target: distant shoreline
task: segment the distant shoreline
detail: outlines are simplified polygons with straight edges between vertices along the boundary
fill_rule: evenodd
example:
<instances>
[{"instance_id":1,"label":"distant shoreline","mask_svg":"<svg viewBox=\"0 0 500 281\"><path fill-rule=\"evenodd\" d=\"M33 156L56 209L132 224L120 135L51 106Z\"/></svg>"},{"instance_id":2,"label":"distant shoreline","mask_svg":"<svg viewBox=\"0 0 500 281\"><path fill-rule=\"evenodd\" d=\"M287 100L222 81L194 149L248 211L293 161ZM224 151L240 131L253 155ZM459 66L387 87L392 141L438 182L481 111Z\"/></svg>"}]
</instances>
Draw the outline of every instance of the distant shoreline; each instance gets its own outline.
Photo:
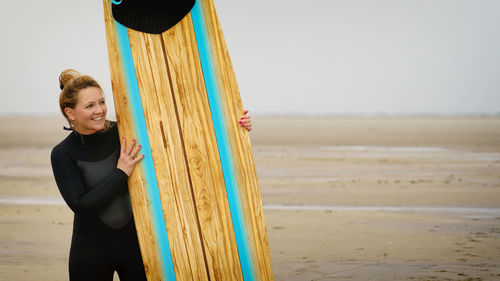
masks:
<instances>
[{"instance_id":1,"label":"distant shoreline","mask_svg":"<svg viewBox=\"0 0 500 281\"><path fill-rule=\"evenodd\" d=\"M254 128L249 135L253 145L276 145L348 146L415 147L464 148L486 152L500 152L500 116L397 116L270 116L261 116L253 115ZM63 130L63 126L68 126L67 121L61 116L13 116L9 117L0 117L0 144L6 147L19 147L25 145L41 147L52 147L58 143L67 136L68 132ZM112 116L108 116L110 120L115 120Z\"/></svg>"},{"instance_id":2,"label":"distant shoreline","mask_svg":"<svg viewBox=\"0 0 500 281\"><path fill-rule=\"evenodd\" d=\"M386 117L395 117L393 118L402 117L445 117L500 117L500 111L494 113L488 112L480 113L482 112L474 113L463 112L451 113L441 113L437 112L421 113L277 113L251 112L252 116L265 118L272 117L294 117L301 118L330 117L334 118L351 117L369 118ZM55 113L26 114L20 113L0 113L0 118L37 118L41 117L46 118L55 118L59 117L62 118L61 114ZM109 119L115 119L115 114L112 112L108 112Z\"/></svg>"}]
</instances>

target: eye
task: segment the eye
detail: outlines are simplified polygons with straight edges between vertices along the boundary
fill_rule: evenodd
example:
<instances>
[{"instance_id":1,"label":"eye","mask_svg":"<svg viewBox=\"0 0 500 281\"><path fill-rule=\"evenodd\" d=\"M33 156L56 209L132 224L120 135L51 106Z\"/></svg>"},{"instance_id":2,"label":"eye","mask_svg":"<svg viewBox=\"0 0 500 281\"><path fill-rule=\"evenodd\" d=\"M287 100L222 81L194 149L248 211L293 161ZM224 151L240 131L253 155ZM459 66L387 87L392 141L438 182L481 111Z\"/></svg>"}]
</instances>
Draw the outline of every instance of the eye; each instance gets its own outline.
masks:
<instances>
[{"instance_id":1,"label":"eye","mask_svg":"<svg viewBox=\"0 0 500 281\"><path fill-rule=\"evenodd\" d=\"M105 104L105 100L101 100L100 102L101 106L103 104Z\"/></svg>"},{"instance_id":2,"label":"eye","mask_svg":"<svg viewBox=\"0 0 500 281\"><path fill-rule=\"evenodd\" d=\"M89 104L85 107L87 108L91 108L93 105L94 104Z\"/></svg>"}]
</instances>

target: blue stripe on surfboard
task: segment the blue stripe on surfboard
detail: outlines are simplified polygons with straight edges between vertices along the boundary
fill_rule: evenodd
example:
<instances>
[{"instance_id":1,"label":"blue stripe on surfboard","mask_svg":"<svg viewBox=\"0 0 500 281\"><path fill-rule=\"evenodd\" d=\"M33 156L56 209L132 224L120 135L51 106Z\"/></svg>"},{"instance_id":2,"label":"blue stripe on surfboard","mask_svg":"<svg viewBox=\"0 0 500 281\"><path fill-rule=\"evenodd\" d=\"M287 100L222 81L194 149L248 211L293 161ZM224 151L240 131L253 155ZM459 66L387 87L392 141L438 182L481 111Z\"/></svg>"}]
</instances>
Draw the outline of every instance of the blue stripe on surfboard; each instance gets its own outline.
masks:
<instances>
[{"instance_id":1,"label":"blue stripe on surfboard","mask_svg":"<svg viewBox=\"0 0 500 281\"><path fill-rule=\"evenodd\" d=\"M142 145L141 151L144 153L144 159L141 161L144 173L145 182L148 198L151 204L151 211L154 236L158 244L158 249L160 259L159 263L162 269L163 280L171 281L176 280L165 223L160 197L159 191L147 129L136 75L130 45L127 28L114 20L118 39L118 45L123 64L124 73L130 100L130 105L136 130L138 143Z\"/></svg>"},{"instance_id":2,"label":"blue stripe on surfboard","mask_svg":"<svg viewBox=\"0 0 500 281\"><path fill-rule=\"evenodd\" d=\"M192 19L201 62L204 79L215 132L217 145L219 153L226 189L237 246L244 281L254 281L255 277L254 268L250 254L248 238L238 191L239 189L235 177L235 172L232 159L232 155L224 118L223 111L219 99L220 96L215 77L215 72L206 31L205 26L206 23L198 0L197 0L191 12Z\"/></svg>"}]
</instances>

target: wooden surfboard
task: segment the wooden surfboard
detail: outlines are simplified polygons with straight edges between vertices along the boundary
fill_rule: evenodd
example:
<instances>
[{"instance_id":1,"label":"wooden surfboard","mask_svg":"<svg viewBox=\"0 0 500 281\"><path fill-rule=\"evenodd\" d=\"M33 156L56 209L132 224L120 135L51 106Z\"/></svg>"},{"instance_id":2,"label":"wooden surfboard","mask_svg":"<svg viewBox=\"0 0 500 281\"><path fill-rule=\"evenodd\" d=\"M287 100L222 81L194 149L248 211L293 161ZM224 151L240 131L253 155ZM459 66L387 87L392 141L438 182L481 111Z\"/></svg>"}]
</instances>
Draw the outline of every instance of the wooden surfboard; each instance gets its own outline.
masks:
<instances>
[{"instance_id":1,"label":"wooden surfboard","mask_svg":"<svg viewBox=\"0 0 500 281\"><path fill-rule=\"evenodd\" d=\"M235 77L225 42L212 0L161 0L104 0L105 21L112 86L119 132L129 140L136 138L145 156L129 179L129 189L138 236L148 280L273 280L270 253L260 193L248 133L237 121L244 113Z\"/></svg>"}]
</instances>

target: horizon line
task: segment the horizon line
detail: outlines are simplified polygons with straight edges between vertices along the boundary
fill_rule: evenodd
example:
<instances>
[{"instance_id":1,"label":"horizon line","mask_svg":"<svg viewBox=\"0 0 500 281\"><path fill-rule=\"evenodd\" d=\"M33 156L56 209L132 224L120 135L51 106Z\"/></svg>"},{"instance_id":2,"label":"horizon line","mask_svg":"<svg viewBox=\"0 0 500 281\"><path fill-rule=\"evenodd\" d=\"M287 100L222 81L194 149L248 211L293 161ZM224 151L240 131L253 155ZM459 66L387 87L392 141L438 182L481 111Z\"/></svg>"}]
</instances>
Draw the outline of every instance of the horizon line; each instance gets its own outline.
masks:
<instances>
[{"instance_id":1,"label":"horizon line","mask_svg":"<svg viewBox=\"0 0 500 281\"><path fill-rule=\"evenodd\" d=\"M500 112L452 112L454 113L446 112L367 112L369 113L361 112L284 112L251 112L251 116L258 117L500 117ZM29 118L46 117L57 118L55 117L65 118L59 113L29 113L31 114L23 113L0 113L0 118L5 118L24 117ZM115 117L114 111L107 117Z\"/></svg>"}]
</instances>

